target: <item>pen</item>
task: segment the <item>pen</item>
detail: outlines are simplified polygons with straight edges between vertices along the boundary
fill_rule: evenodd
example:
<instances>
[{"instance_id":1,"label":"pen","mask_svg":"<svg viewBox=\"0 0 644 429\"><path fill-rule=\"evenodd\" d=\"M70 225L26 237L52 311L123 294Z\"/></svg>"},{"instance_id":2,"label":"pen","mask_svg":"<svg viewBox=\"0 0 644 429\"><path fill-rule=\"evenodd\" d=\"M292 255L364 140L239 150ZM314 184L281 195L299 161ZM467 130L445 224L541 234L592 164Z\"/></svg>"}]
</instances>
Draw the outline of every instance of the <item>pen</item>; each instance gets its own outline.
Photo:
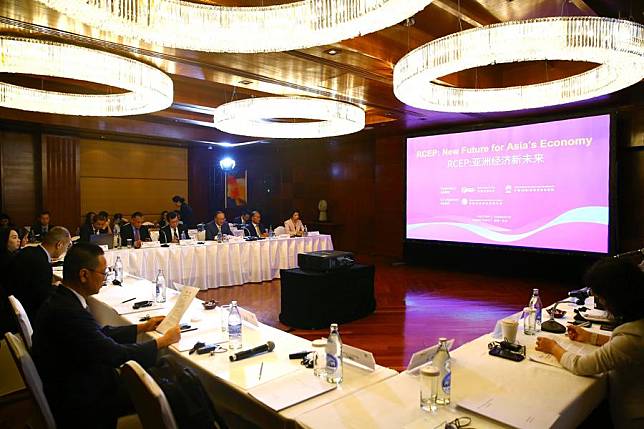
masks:
<instances>
[{"instance_id":1,"label":"pen","mask_svg":"<svg viewBox=\"0 0 644 429\"><path fill-rule=\"evenodd\" d=\"M136 299L136 297L135 297L128 299L124 301L122 301L122 304L132 301Z\"/></svg>"},{"instance_id":2,"label":"pen","mask_svg":"<svg viewBox=\"0 0 644 429\"><path fill-rule=\"evenodd\" d=\"M258 380L261 380L263 368L264 362L262 362L260 366L259 376Z\"/></svg>"},{"instance_id":3,"label":"pen","mask_svg":"<svg viewBox=\"0 0 644 429\"><path fill-rule=\"evenodd\" d=\"M197 330L199 328L195 327L191 327L193 328L189 328L184 330L179 331L182 333L193 331Z\"/></svg>"}]
</instances>

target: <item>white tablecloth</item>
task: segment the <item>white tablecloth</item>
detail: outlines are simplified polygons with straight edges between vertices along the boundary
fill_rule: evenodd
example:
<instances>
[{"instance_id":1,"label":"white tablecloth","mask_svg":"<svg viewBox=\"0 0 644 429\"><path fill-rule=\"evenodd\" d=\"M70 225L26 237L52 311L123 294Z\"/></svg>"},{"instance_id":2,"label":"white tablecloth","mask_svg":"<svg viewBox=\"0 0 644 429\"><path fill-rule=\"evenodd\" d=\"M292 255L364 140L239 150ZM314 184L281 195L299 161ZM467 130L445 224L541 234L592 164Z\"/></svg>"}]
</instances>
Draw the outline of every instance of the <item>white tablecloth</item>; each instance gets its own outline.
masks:
<instances>
[{"instance_id":1,"label":"white tablecloth","mask_svg":"<svg viewBox=\"0 0 644 429\"><path fill-rule=\"evenodd\" d=\"M379 429L399 428L412 429L445 427L443 423L464 415L472 418L471 426L479 429L509 427L496 421L456 407L459 401L466 399L484 400L491 398L504 406L509 414L514 409L528 409L536 416L545 417L548 413L560 416L551 427L558 428L576 428L605 397L607 385L605 376L583 377L573 375L564 369L530 361L515 362L488 355L488 343L494 339L489 335L484 335L451 352L452 378L452 406L440 408L438 414L432 415L419 408L419 377L410 375L405 372L340 400L299 416L296 421L302 428L339 429L356 429L360 428ZM525 336L521 329L516 340L526 346L530 354L534 349L537 336ZM559 305L560 308L568 310L567 318L573 317L572 305Z\"/></svg>"},{"instance_id":2,"label":"white tablecloth","mask_svg":"<svg viewBox=\"0 0 644 429\"><path fill-rule=\"evenodd\" d=\"M310 341L263 324L253 326L243 322L243 349L255 347L269 340L276 344L273 352L237 362L229 362L229 353L210 355L189 354L170 347L166 352L172 354L197 372L217 410L235 422L228 427L243 428L252 425L262 427L291 428L296 426L295 417L352 394L364 388L396 375L396 371L379 366L372 373L345 364L344 381L338 388L285 409L278 413L251 396L248 391L260 383L258 376L263 361L262 383L272 383L280 387L280 377L297 372L307 372L313 377L312 370L300 366L300 360L290 360L288 354L311 349ZM88 303L91 311L100 324L118 325L139 323L139 318L147 314L153 316L166 314L174 304L177 292L168 290L168 299L163 308L131 314L119 315L114 309L127 299L134 298L138 300L149 299L154 286L150 281L125 278L124 287L111 286L102 288L100 293L89 298ZM195 299L182 320L199 329L183 334L183 338L190 342L202 341L210 343L212 335L222 335L219 310L206 311L202 308L200 300ZM246 421L234 421L234 415L242 415ZM146 333L146 337L159 335L155 333Z\"/></svg>"},{"instance_id":3,"label":"white tablecloth","mask_svg":"<svg viewBox=\"0 0 644 429\"><path fill-rule=\"evenodd\" d=\"M117 256L121 257L125 271L140 277L154 281L159 269L163 269L166 280L206 289L256 282L269 281L280 276L279 269L297 268L297 253L333 249L332 236L326 235L304 237L238 242L217 243L210 240L202 245L170 245L170 247L155 247L136 249L112 249L105 253L109 267L113 265Z\"/></svg>"}]
</instances>

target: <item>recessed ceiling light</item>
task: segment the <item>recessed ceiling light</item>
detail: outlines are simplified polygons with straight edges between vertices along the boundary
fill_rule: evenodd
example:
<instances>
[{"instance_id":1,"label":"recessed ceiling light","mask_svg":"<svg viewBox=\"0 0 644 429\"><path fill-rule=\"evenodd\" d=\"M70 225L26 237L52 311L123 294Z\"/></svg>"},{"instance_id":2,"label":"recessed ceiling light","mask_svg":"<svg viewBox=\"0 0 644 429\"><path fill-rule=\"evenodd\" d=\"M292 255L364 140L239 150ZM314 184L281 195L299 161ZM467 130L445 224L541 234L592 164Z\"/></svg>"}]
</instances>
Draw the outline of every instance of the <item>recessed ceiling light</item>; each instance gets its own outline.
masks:
<instances>
[{"instance_id":1,"label":"recessed ceiling light","mask_svg":"<svg viewBox=\"0 0 644 429\"><path fill-rule=\"evenodd\" d=\"M245 85L249 85L253 83L253 81L245 79L240 81L239 82L239 83Z\"/></svg>"},{"instance_id":2,"label":"recessed ceiling light","mask_svg":"<svg viewBox=\"0 0 644 429\"><path fill-rule=\"evenodd\" d=\"M336 55L342 52L341 51L341 50L332 48L325 51L323 52L329 55Z\"/></svg>"}]
</instances>

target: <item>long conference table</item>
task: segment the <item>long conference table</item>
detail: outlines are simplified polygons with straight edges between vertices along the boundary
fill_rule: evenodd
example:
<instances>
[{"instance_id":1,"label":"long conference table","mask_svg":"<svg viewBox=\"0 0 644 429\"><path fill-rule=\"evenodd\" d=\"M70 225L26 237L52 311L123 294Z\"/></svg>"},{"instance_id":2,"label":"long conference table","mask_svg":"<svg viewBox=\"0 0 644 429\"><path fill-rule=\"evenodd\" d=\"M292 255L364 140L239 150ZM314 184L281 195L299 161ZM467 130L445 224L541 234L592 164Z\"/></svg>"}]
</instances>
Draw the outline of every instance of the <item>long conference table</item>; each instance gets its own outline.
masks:
<instances>
[{"instance_id":1,"label":"long conference table","mask_svg":"<svg viewBox=\"0 0 644 429\"><path fill-rule=\"evenodd\" d=\"M373 428L443 428L445 422L464 416L472 417L472 427L484 428L524 427L529 428L574 428L587 417L606 395L606 380L605 376L587 377L576 376L561 368L526 360L519 363L489 356L487 344L493 339L487 334L452 350L452 406L441 408L436 414L426 413L419 408L419 376L404 372L399 374L394 370L379 366L372 372L345 363L345 380L338 388L276 411L254 396L257 389L284 396L293 395L313 377L312 370L303 368L297 360L290 360L287 354L311 349L310 341L261 323L243 322L243 349L251 348L270 340L276 344L274 352L231 363L227 353L208 355L189 354L186 350L197 341L225 341L219 310L204 310L196 297L181 321L199 329L183 334L179 347L172 346L166 351L197 372L217 410L235 428L255 427L270 428ZM131 303L123 304L126 299L151 299L153 288L152 282L137 277L127 276L122 287L114 286L105 287L88 301L92 312L100 323L114 325L137 323L142 315L165 315L175 302L178 291L168 290L168 301L157 308L131 313ZM535 337L519 333L518 341L527 346L529 357L538 354L534 349ZM560 304L559 308L566 309L568 317L572 316L573 304ZM570 346L566 337L556 336L565 346ZM470 411L456 406L469 402ZM141 335L155 337L158 333L147 333ZM481 414L495 415L494 419ZM470 409L479 409L479 414Z\"/></svg>"},{"instance_id":2,"label":"long conference table","mask_svg":"<svg viewBox=\"0 0 644 429\"><path fill-rule=\"evenodd\" d=\"M163 269L167 281L198 287L203 290L213 288L266 281L280 277L280 269L288 269L297 267L297 253L324 250L333 250L331 235L310 235L306 237L268 239L253 241L232 241L221 243L207 241L202 244L191 244L185 245L171 244L167 247L154 246L137 249L128 248L112 249L106 252L107 265L111 267L119 256L122 260L125 272L150 280L155 279L159 269Z\"/></svg>"}]
</instances>

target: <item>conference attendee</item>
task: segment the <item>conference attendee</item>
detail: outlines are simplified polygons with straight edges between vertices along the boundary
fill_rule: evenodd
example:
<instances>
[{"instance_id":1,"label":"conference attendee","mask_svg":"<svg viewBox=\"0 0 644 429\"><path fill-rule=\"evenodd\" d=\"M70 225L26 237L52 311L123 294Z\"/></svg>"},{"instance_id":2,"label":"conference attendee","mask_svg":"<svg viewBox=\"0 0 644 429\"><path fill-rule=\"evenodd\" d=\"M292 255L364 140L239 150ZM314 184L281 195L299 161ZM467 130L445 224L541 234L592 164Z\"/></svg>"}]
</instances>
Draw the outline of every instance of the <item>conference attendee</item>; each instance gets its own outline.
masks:
<instances>
[{"instance_id":1,"label":"conference attendee","mask_svg":"<svg viewBox=\"0 0 644 429\"><path fill-rule=\"evenodd\" d=\"M7 228L15 226L11 223L11 221L10 217L6 214L4 213L0 213L0 228Z\"/></svg>"},{"instance_id":2,"label":"conference attendee","mask_svg":"<svg viewBox=\"0 0 644 429\"><path fill-rule=\"evenodd\" d=\"M300 214L298 210L294 210L292 213L290 218L284 222L284 226L288 234L292 236L297 235L295 236L300 236L303 234L304 228L302 221L300 219Z\"/></svg>"},{"instance_id":3,"label":"conference attendee","mask_svg":"<svg viewBox=\"0 0 644 429\"><path fill-rule=\"evenodd\" d=\"M166 226L167 225L167 221L166 218L168 213L169 212L164 210L164 211L161 212L159 220L157 222L157 226L160 228L162 228Z\"/></svg>"},{"instance_id":4,"label":"conference attendee","mask_svg":"<svg viewBox=\"0 0 644 429\"><path fill-rule=\"evenodd\" d=\"M114 234L120 234L121 227L127 223L125 219L123 217L122 213L115 213L112 218L110 223L111 229Z\"/></svg>"},{"instance_id":5,"label":"conference attendee","mask_svg":"<svg viewBox=\"0 0 644 429\"><path fill-rule=\"evenodd\" d=\"M244 230L244 234L250 236L259 238L268 236L267 230L261 223L261 213L258 211L253 211L251 214L251 218L250 222L245 225Z\"/></svg>"},{"instance_id":6,"label":"conference attendee","mask_svg":"<svg viewBox=\"0 0 644 429\"><path fill-rule=\"evenodd\" d=\"M141 248L141 242L152 241L148 228L143 223L144 220L141 212L135 212L131 215L130 222L122 226L120 232L122 244L127 244L127 240L131 240L135 248Z\"/></svg>"},{"instance_id":7,"label":"conference attendee","mask_svg":"<svg viewBox=\"0 0 644 429\"><path fill-rule=\"evenodd\" d=\"M616 428L644 428L644 273L633 262L622 259L607 258L599 261L592 266L586 275L584 284L590 287L595 299L621 323L613 332L611 336L591 332L574 325L568 325L568 337L572 340L601 346L590 354L580 355L567 351L554 340L538 336L536 349L553 355L566 370L578 375L587 376L604 373L608 373L609 389L609 400L613 421Z\"/></svg>"},{"instance_id":8,"label":"conference attendee","mask_svg":"<svg viewBox=\"0 0 644 429\"><path fill-rule=\"evenodd\" d=\"M0 273L7 273L9 262L21 247L21 241L17 229L8 227L0 229ZM15 321L12 311L7 299L8 295L4 285L6 279L4 275L0 277L0 335L4 336L4 332L16 331Z\"/></svg>"},{"instance_id":9,"label":"conference attendee","mask_svg":"<svg viewBox=\"0 0 644 429\"><path fill-rule=\"evenodd\" d=\"M63 270L63 283L43 305L34 324L32 355L43 383L44 391L57 424L58 428L115 428L118 416L135 413L128 396L119 379L117 369L129 360L135 360L144 367L155 365L158 351L180 340L180 330L177 325L155 339L136 344L137 334L154 330L164 318L154 317L142 324L114 327L100 326L88 309L87 299L92 295L97 294L105 281L107 264L102 250L99 246L89 243L80 243L73 246L66 255Z\"/></svg>"},{"instance_id":10,"label":"conference attendee","mask_svg":"<svg viewBox=\"0 0 644 429\"><path fill-rule=\"evenodd\" d=\"M233 234L228 223L226 221L224 212L218 210L215 215L213 220L209 222L205 225L206 236L206 240L216 240L219 234L232 236Z\"/></svg>"},{"instance_id":11,"label":"conference attendee","mask_svg":"<svg viewBox=\"0 0 644 429\"><path fill-rule=\"evenodd\" d=\"M29 246L22 249L11 259L6 270L7 276L5 286L8 295L13 295L21 302L32 324L40 307L54 290L55 286L52 285L53 276L51 264L53 260L60 258L68 249L71 244L71 238L67 229L63 227L54 227L47 234L39 246Z\"/></svg>"},{"instance_id":12,"label":"conference attendee","mask_svg":"<svg viewBox=\"0 0 644 429\"><path fill-rule=\"evenodd\" d=\"M54 225L50 223L50 212L45 210L40 213L37 220L31 227L31 235L35 241L41 241L50 229L54 227Z\"/></svg>"},{"instance_id":13,"label":"conference attendee","mask_svg":"<svg viewBox=\"0 0 644 429\"><path fill-rule=\"evenodd\" d=\"M193 212L192 208L187 204L184 198L178 195L174 195L172 200L175 206L179 208L180 218L183 224L187 228L194 228Z\"/></svg>"},{"instance_id":14,"label":"conference attendee","mask_svg":"<svg viewBox=\"0 0 644 429\"><path fill-rule=\"evenodd\" d=\"M159 241L162 243L179 243L179 240L185 238L187 235L187 228L183 225L179 223L179 215L175 212L169 212L167 217L168 225L167 225L159 231Z\"/></svg>"},{"instance_id":15,"label":"conference attendee","mask_svg":"<svg viewBox=\"0 0 644 429\"><path fill-rule=\"evenodd\" d=\"M244 210L241 214L241 215L234 218L233 220L233 224L237 225L242 226L246 225L250 220L250 212L246 210Z\"/></svg>"},{"instance_id":16,"label":"conference attendee","mask_svg":"<svg viewBox=\"0 0 644 429\"><path fill-rule=\"evenodd\" d=\"M110 232L108 221L108 217L104 213L99 213L94 215L94 216L90 225L85 224L80 227L79 235L80 237L79 242L89 242L92 235L105 234L111 233Z\"/></svg>"},{"instance_id":17,"label":"conference attendee","mask_svg":"<svg viewBox=\"0 0 644 429\"><path fill-rule=\"evenodd\" d=\"M108 212L106 211L99 211L98 214L99 216L103 217L108 220L107 221L106 225L107 231L108 234L112 234L113 232L111 227L110 216Z\"/></svg>"}]
</instances>

